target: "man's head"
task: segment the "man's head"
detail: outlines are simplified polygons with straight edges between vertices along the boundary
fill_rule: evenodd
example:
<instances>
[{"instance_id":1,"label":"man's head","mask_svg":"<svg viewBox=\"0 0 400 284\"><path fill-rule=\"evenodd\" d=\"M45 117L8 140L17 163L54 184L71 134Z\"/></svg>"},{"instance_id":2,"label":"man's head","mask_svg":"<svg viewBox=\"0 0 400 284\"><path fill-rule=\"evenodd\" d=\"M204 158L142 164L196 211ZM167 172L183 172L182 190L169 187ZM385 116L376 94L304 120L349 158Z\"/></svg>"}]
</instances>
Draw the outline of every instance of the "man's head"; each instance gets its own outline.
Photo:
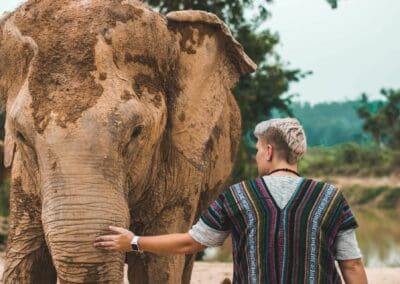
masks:
<instances>
[{"instance_id":1,"label":"man's head","mask_svg":"<svg viewBox=\"0 0 400 284\"><path fill-rule=\"evenodd\" d=\"M261 122L256 126L254 133L258 140L256 145L257 149L256 159L258 167L258 171L260 175L266 174L277 167L290 166L296 166L298 161L306 151L307 146L306 137L303 128L300 124L297 119L291 118L282 118L278 119L272 119Z\"/></svg>"}]
</instances>

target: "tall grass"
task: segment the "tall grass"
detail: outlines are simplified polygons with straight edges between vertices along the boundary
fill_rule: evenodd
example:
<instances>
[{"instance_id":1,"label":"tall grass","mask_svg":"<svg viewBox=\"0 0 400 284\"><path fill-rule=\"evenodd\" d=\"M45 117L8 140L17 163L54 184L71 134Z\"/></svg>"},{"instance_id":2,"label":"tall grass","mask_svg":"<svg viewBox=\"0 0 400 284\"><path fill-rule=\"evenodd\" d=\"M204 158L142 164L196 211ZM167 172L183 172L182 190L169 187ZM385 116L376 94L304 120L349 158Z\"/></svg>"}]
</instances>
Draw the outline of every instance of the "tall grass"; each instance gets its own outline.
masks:
<instances>
[{"instance_id":1,"label":"tall grass","mask_svg":"<svg viewBox=\"0 0 400 284\"><path fill-rule=\"evenodd\" d=\"M332 147L312 147L299 163L299 169L302 174L308 176L330 176L334 175L341 176L387 176L400 172L400 151L396 151L388 149L383 149L376 146L363 146L351 143L337 145Z\"/></svg>"},{"instance_id":2,"label":"tall grass","mask_svg":"<svg viewBox=\"0 0 400 284\"><path fill-rule=\"evenodd\" d=\"M367 184L365 185L353 185L346 187L341 188L350 204L353 206L364 208L376 208L386 210L396 210L400 209L400 189L399 187L387 185L384 186L374 187Z\"/></svg>"}]
</instances>

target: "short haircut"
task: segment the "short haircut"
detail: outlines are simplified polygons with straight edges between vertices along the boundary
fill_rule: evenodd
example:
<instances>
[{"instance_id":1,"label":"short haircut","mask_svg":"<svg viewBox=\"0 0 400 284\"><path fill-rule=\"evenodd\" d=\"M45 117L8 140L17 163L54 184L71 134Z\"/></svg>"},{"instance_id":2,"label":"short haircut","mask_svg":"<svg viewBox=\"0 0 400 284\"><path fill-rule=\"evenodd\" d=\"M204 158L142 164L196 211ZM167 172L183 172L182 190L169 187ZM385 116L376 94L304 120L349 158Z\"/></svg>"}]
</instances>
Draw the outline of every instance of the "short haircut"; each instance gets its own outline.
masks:
<instances>
[{"instance_id":1,"label":"short haircut","mask_svg":"<svg viewBox=\"0 0 400 284\"><path fill-rule=\"evenodd\" d=\"M307 150L307 145L305 133L303 128L296 118L279 118L277 119L272 119L261 122L257 125L254 131L254 135L259 139L266 143L273 145L278 156L282 159L286 160L289 164L293 164L297 163Z\"/></svg>"}]
</instances>

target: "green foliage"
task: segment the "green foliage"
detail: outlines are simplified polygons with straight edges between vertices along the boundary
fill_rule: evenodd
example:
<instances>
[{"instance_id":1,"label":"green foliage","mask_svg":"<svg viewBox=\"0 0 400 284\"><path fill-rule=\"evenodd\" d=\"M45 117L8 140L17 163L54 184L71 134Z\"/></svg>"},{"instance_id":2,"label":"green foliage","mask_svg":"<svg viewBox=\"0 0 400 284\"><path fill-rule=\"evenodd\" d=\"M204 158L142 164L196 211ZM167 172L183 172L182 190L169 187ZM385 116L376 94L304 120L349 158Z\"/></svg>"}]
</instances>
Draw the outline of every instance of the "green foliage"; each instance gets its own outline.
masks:
<instances>
[{"instance_id":1,"label":"green foliage","mask_svg":"<svg viewBox=\"0 0 400 284\"><path fill-rule=\"evenodd\" d=\"M360 199L359 202L360 205L364 205L373 200L377 197L383 192L389 188L387 187L379 187L377 188L368 188L364 190L364 193Z\"/></svg>"},{"instance_id":2,"label":"green foliage","mask_svg":"<svg viewBox=\"0 0 400 284\"><path fill-rule=\"evenodd\" d=\"M5 113L0 111L0 140L4 140L5 133L4 129L5 119Z\"/></svg>"},{"instance_id":3,"label":"green foliage","mask_svg":"<svg viewBox=\"0 0 400 284\"><path fill-rule=\"evenodd\" d=\"M339 1L335 0L327 0L327 1L331 6L331 7L335 9L336 7L337 9L337 2Z\"/></svg>"},{"instance_id":4,"label":"green foliage","mask_svg":"<svg viewBox=\"0 0 400 284\"><path fill-rule=\"evenodd\" d=\"M157 7L161 13L166 13L170 11L193 9L194 10L202 10L214 13L215 14L226 22L233 29L240 26L245 22L246 22L245 15L246 10L252 10L255 14L252 20L254 24L258 24L267 18L269 14L265 5L268 2L272 2L272 0L255 1L249 0L233 0L225 1L219 0L213 1L191 0L146 0L145 2L154 7ZM258 1L258 4L254 3Z\"/></svg>"},{"instance_id":5,"label":"green foliage","mask_svg":"<svg viewBox=\"0 0 400 284\"><path fill-rule=\"evenodd\" d=\"M257 26L270 15L265 5L274 1L272 0L263 0L259 1L249 0L230 0L226 1L220 0L213 1L191 0L146 0L145 2L154 7L157 7L162 14L171 11L191 9L196 10L204 10L215 14L231 26L231 28L239 26L246 21L245 12L250 10L252 13L252 21L255 26ZM332 8L337 8L337 0L326 0Z\"/></svg>"},{"instance_id":6,"label":"green foliage","mask_svg":"<svg viewBox=\"0 0 400 284\"><path fill-rule=\"evenodd\" d=\"M4 180L6 181L0 181L0 216L8 216L9 210L9 184L8 180Z\"/></svg>"},{"instance_id":7,"label":"green foliage","mask_svg":"<svg viewBox=\"0 0 400 284\"><path fill-rule=\"evenodd\" d=\"M306 176L322 176L322 177L335 175L340 176L385 176L397 172L400 168L396 168L394 159L398 154L395 152L388 149L381 149L377 147L366 146L362 146L352 143L347 143L343 144L340 144L333 147L312 147L300 162L299 165L299 169L302 174Z\"/></svg>"},{"instance_id":8,"label":"green foliage","mask_svg":"<svg viewBox=\"0 0 400 284\"><path fill-rule=\"evenodd\" d=\"M257 167L255 160L252 155L248 150L245 143L242 141L244 143L240 143L240 146L236 163L235 164L230 180L229 179L228 184L232 184L254 177L258 176L258 172Z\"/></svg>"},{"instance_id":9,"label":"green foliage","mask_svg":"<svg viewBox=\"0 0 400 284\"><path fill-rule=\"evenodd\" d=\"M302 124L305 130L308 145L312 147L321 145L328 146L346 142L352 142L360 144L366 144L371 142L371 138L366 134L364 132L362 128L362 121L357 114L357 109L360 105L360 101L346 101L340 102L319 103L311 106L309 103L293 103L290 107L294 115ZM275 112L274 117L280 116L278 112Z\"/></svg>"},{"instance_id":10,"label":"green foliage","mask_svg":"<svg viewBox=\"0 0 400 284\"><path fill-rule=\"evenodd\" d=\"M353 206L359 206L365 208L377 208L387 210L397 210L400 206L400 188L391 186L391 185L374 187L367 184L363 185L358 184L347 187L341 188L350 204Z\"/></svg>"},{"instance_id":11,"label":"green foliage","mask_svg":"<svg viewBox=\"0 0 400 284\"><path fill-rule=\"evenodd\" d=\"M400 188L392 188L391 190L387 192L387 193L382 200L378 203L378 207L382 209L395 209L400 208Z\"/></svg>"},{"instance_id":12,"label":"green foliage","mask_svg":"<svg viewBox=\"0 0 400 284\"><path fill-rule=\"evenodd\" d=\"M367 132L371 134L377 144L381 146L386 145L394 149L400 149L400 90L382 89L381 94L385 97L384 103L377 107L375 111L371 109L367 94L362 94L361 105L358 109L358 114L363 120L363 129Z\"/></svg>"},{"instance_id":13,"label":"green foliage","mask_svg":"<svg viewBox=\"0 0 400 284\"><path fill-rule=\"evenodd\" d=\"M353 185L346 187L340 189L344 192L345 196L349 203L356 206L362 206L374 201L377 197L386 192L390 190L391 188L387 186L374 187L370 187L367 185L363 186L358 184L354 185Z\"/></svg>"}]
</instances>

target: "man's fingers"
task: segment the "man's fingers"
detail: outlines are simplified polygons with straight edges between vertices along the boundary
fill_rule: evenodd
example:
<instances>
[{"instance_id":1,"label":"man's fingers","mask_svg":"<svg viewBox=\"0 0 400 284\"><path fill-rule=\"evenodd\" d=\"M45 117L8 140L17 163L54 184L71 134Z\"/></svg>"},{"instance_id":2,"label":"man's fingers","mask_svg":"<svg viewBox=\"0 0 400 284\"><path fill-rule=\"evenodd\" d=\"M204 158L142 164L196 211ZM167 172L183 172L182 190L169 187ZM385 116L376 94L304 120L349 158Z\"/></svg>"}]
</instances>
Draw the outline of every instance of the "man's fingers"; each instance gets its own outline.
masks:
<instances>
[{"instance_id":1,"label":"man's fingers","mask_svg":"<svg viewBox=\"0 0 400 284\"><path fill-rule=\"evenodd\" d=\"M111 251L116 251L119 250L115 247L105 247L104 250Z\"/></svg>"},{"instance_id":2,"label":"man's fingers","mask_svg":"<svg viewBox=\"0 0 400 284\"><path fill-rule=\"evenodd\" d=\"M95 241L97 242L106 241L113 241L117 239L119 237L116 235L106 235L102 236L96 237Z\"/></svg>"},{"instance_id":3,"label":"man's fingers","mask_svg":"<svg viewBox=\"0 0 400 284\"><path fill-rule=\"evenodd\" d=\"M112 241L103 241L101 242L95 242L94 246L96 247L103 248L107 248L115 246L115 243Z\"/></svg>"},{"instance_id":4,"label":"man's fingers","mask_svg":"<svg viewBox=\"0 0 400 284\"><path fill-rule=\"evenodd\" d=\"M125 234L123 233L129 232L129 231L121 227L109 226L109 229L114 232L120 233L121 234Z\"/></svg>"}]
</instances>

